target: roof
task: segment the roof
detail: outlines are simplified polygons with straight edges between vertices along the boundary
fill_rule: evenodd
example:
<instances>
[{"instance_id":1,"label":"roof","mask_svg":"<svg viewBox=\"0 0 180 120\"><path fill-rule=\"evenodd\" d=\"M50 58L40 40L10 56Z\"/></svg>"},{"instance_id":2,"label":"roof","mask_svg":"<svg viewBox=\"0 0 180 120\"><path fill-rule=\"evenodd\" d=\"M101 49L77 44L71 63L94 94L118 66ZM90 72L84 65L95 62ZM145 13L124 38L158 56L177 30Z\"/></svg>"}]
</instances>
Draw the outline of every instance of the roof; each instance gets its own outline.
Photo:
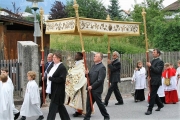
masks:
<instances>
[{"instance_id":1,"label":"roof","mask_svg":"<svg viewBox=\"0 0 180 120\"><path fill-rule=\"evenodd\" d=\"M6 22L18 24L31 27L34 27L34 22L26 20L21 18L17 18L8 16L0 15L0 22ZM45 25L43 26L44 28L45 30Z\"/></svg>"},{"instance_id":2,"label":"roof","mask_svg":"<svg viewBox=\"0 0 180 120\"><path fill-rule=\"evenodd\" d=\"M170 11L176 11L180 9L180 1L177 1L173 3L164 8L163 10Z\"/></svg>"},{"instance_id":3,"label":"roof","mask_svg":"<svg viewBox=\"0 0 180 120\"><path fill-rule=\"evenodd\" d=\"M20 24L28 26L34 26L34 22L28 21L21 18L16 18L8 16L0 15L0 21L4 22L3 21L14 23Z\"/></svg>"}]
</instances>

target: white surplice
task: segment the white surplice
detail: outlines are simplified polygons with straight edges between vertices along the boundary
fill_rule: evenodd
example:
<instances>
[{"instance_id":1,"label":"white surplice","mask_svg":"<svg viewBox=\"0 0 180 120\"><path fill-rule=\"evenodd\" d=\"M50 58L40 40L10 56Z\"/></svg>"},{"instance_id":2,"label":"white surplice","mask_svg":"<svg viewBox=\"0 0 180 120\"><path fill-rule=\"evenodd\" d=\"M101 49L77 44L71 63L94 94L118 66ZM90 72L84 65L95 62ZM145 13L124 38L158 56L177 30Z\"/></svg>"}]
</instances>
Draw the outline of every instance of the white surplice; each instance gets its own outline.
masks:
<instances>
[{"instance_id":1,"label":"white surplice","mask_svg":"<svg viewBox=\"0 0 180 120\"><path fill-rule=\"evenodd\" d=\"M180 77L179 79L177 78L177 88L178 98L180 101ZM179 74L180 76L180 67L178 67L176 71L176 78L178 75Z\"/></svg>"},{"instance_id":2,"label":"white surplice","mask_svg":"<svg viewBox=\"0 0 180 120\"><path fill-rule=\"evenodd\" d=\"M158 89L157 93L159 97L165 97L165 95L163 83L163 79L160 80L162 80L162 84Z\"/></svg>"},{"instance_id":3,"label":"white surplice","mask_svg":"<svg viewBox=\"0 0 180 120\"><path fill-rule=\"evenodd\" d=\"M4 83L0 82L0 120L14 120L13 109L12 105L13 95L12 90L8 83L6 82Z\"/></svg>"},{"instance_id":4,"label":"white surplice","mask_svg":"<svg viewBox=\"0 0 180 120\"><path fill-rule=\"evenodd\" d=\"M145 89L146 87L146 71L144 67L142 67L139 71L137 70L138 71L134 70L134 75L133 73L132 80L136 81L135 82L135 89Z\"/></svg>"},{"instance_id":5,"label":"white surplice","mask_svg":"<svg viewBox=\"0 0 180 120\"><path fill-rule=\"evenodd\" d=\"M10 77L8 75L8 79L7 82L11 88L12 90L12 94L14 91L14 86L12 81ZM15 107L14 103L14 99L12 99L12 104L13 110L13 114L17 114L19 112Z\"/></svg>"},{"instance_id":6,"label":"white surplice","mask_svg":"<svg viewBox=\"0 0 180 120\"><path fill-rule=\"evenodd\" d=\"M24 99L20 112L20 115L23 116L29 117L34 116L39 116L44 114L41 112L40 105L40 98L39 89L37 83L36 84L35 80L32 80L28 82L27 85L27 86Z\"/></svg>"}]
</instances>

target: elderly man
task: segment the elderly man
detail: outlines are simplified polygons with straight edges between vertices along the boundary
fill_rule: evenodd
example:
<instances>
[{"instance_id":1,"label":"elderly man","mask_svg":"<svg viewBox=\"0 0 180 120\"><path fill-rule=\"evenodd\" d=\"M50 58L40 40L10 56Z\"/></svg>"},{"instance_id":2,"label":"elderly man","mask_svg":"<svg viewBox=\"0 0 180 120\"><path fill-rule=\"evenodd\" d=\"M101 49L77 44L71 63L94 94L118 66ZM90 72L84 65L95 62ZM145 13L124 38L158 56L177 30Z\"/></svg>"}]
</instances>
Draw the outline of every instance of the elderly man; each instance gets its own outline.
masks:
<instances>
[{"instance_id":1,"label":"elderly man","mask_svg":"<svg viewBox=\"0 0 180 120\"><path fill-rule=\"evenodd\" d=\"M48 67L52 64L53 65L54 64L53 61L53 53L49 53L47 57L47 62L45 63L44 72L44 76L42 76L42 79L40 81L40 86L42 86L43 87L42 83L43 85L43 81L44 81L44 88L45 86L44 90L46 90L47 82L47 71ZM43 101L43 93L42 90L40 94L41 102L40 107L42 107ZM41 74L42 72L42 64L44 64L44 61L41 61L40 70ZM45 99L47 95L45 92Z\"/></svg>"},{"instance_id":2,"label":"elderly man","mask_svg":"<svg viewBox=\"0 0 180 120\"><path fill-rule=\"evenodd\" d=\"M106 109L101 100L101 95L103 91L104 80L106 75L106 69L104 65L102 63L103 56L102 53L96 53L94 57L94 63L95 63L90 70L91 71L85 71L85 73L89 75L90 81L90 85L87 89L91 91L92 97L92 101L93 103L96 102L102 115L104 116L104 120L109 120L110 118L109 114L108 114ZM84 120L90 120L91 115L92 111L90 105L90 98L88 93L87 95L86 110L86 114L84 118Z\"/></svg>"},{"instance_id":3,"label":"elderly man","mask_svg":"<svg viewBox=\"0 0 180 120\"><path fill-rule=\"evenodd\" d=\"M116 51L114 51L113 54L113 61L109 60L108 61L108 67L110 70L110 83L111 83L109 88L108 91L108 92L105 98L104 105L107 106L108 104L108 102L112 93L113 92L114 92L116 99L118 102L114 104L117 105L122 105L123 103L123 99L118 88L118 87L117 83L120 82L120 74L121 64L118 58L119 57L119 53Z\"/></svg>"}]
</instances>

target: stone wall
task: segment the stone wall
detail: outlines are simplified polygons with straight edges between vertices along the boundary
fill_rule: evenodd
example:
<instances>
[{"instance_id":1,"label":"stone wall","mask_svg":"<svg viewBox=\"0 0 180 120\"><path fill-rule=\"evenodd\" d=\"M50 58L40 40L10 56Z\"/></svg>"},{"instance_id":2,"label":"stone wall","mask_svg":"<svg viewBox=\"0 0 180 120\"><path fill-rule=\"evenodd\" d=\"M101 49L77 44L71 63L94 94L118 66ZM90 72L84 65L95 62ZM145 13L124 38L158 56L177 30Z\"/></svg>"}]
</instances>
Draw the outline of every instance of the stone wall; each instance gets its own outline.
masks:
<instances>
[{"instance_id":1,"label":"stone wall","mask_svg":"<svg viewBox=\"0 0 180 120\"><path fill-rule=\"evenodd\" d=\"M17 45L18 51L18 62L22 64L21 67L20 71L21 75L20 77L22 78L20 78L21 82L20 80L21 88L21 95L19 95L23 97L25 92L26 86L28 81L27 78L27 72L30 71L35 71L36 73L36 79L35 79L38 84L39 82L39 70L38 53L38 45L35 43L31 41L18 41Z\"/></svg>"}]
</instances>

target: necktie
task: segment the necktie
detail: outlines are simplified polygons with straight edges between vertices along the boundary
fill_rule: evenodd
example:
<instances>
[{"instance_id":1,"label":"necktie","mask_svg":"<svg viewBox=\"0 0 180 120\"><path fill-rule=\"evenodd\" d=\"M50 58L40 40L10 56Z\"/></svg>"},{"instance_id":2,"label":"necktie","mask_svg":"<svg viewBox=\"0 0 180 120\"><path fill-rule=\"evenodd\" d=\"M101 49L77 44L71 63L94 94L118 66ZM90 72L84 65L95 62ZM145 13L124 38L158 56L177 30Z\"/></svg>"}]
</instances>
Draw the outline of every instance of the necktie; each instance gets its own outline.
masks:
<instances>
[{"instance_id":1,"label":"necktie","mask_svg":"<svg viewBox=\"0 0 180 120\"><path fill-rule=\"evenodd\" d=\"M45 70L46 70L49 64L48 61L45 65Z\"/></svg>"}]
</instances>

